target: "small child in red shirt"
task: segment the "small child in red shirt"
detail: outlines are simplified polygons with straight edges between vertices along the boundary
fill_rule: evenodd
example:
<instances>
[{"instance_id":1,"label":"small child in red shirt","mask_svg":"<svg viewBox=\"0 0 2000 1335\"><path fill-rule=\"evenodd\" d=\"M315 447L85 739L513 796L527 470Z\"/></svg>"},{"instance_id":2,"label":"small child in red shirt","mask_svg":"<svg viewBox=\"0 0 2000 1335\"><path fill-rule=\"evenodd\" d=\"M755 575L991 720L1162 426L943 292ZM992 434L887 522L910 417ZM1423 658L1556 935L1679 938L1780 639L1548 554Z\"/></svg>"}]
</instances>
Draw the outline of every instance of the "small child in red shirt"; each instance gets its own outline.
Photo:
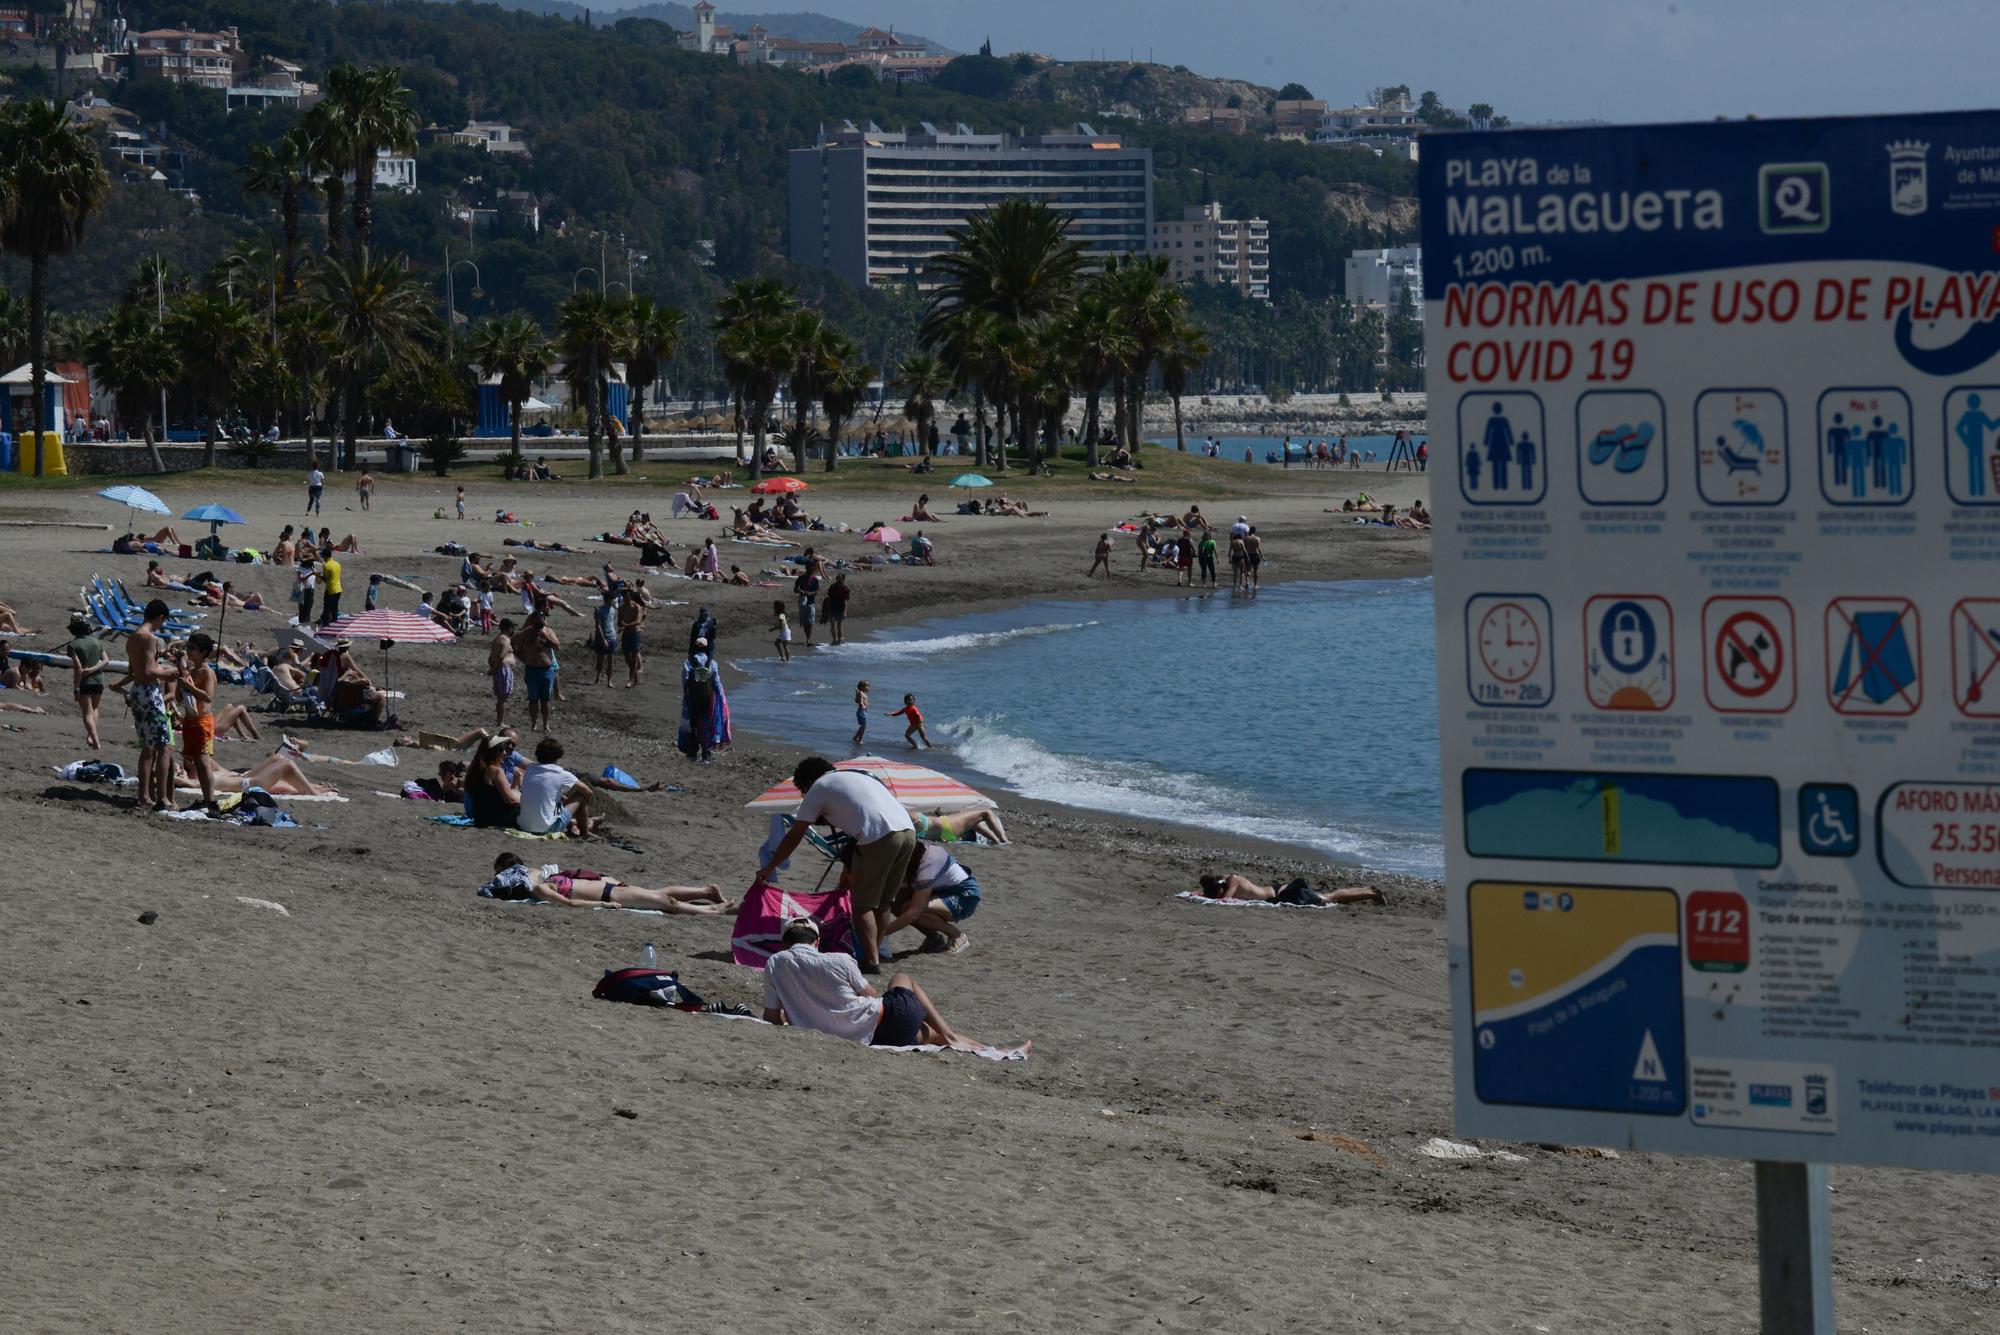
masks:
<instances>
[{"instance_id":1,"label":"small child in red shirt","mask_svg":"<svg viewBox=\"0 0 2000 1335\"><path fill-rule=\"evenodd\" d=\"M905 737L911 749L918 749L918 738L922 741L923 747L935 749L925 730L923 716L917 705L915 694L905 694L904 699L904 708L891 713L890 717L906 717L908 721Z\"/></svg>"}]
</instances>

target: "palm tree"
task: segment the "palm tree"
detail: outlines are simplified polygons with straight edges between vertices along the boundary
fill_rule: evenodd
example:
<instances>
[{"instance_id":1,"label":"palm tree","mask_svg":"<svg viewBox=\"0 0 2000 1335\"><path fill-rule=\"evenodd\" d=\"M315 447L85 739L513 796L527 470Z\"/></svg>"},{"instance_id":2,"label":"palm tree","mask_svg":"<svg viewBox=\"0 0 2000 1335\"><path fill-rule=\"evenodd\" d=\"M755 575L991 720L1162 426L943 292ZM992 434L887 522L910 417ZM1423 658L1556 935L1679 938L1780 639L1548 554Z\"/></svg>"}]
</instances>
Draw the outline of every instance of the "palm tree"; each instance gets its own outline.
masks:
<instances>
[{"instance_id":1,"label":"palm tree","mask_svg":"<svg viewBox=\"0 0 2000 1335\"><path fill-rule=\"evenodd\" d=\"M343 424L341 467L354 467L359 424L367 415L369 372L376 357L399 358L430 339L436 319L428 289L405 268L400 257L371 258L363 247L349 254L322 257L308 277L307 293L328 315L337 363L344 386L341 416Z\"/></svg>"},{"instance_id":2,"label":"palm tree","mask_svg":"<svg viewBox=\"0 0 2000 1335\"><path fill-rule=\"evenodd\" d=\"M321 101L305 112L296 128L307 173L316 184L321 196L324 210L324 254L336 254L343 248L342 233L343 204L346 187L345 175L351 168L353 154L346 127L331 102Z\"/></svg>"},{"instance_id":3,"label":"palm tree","mask_svg":"<svg viewBox=\"0 0 2000 1335\"><path fill-rule=\"evenodd\" d=\"M926 342L938 343L953 307L983 308L1007 323L1024 323L1059 313L1068 302L1086 261L1081 247L1067 236L1068 219L1048 204L1011 197L952 232L956 248L931 263L945 280L935 294L922 332Z\"/></svg>"},{"instance_id":4,"label":"palm tree","mask_svg":"<svg viewBox=\"0 0 2000 1335\"><path fill-rule=\"evenodd\" d=\"M61 109L44 99L13 102L0 109L0 202L8 205L0 227L0 244L30 260L29 327L32 402L36 439L34 473L39 477L44 471L43 437L51 427L47 417L47 276L50 257L70 251L81 242L88 219L101 206L109 190L108 175L95 145L84 131L71 125Z\"/></svg>"},{"instance_id":5,"label":"palm tree","mask_svg":"<svg viewBox=\"0 0 2000 1335\"><path fill-rule=\"evenodd\" d=\"M293 126L274 146L261 143L252 145L244 175L245 193L260 194L275 201L279 209L282 240L282 280L277 293L278 304L286 304L297 289L297 248L303 192L310 180L311 140L303 126Z\"/></svg>"},{"instance_id":6,"label":"palm tree","mask_svg":"<svg viewBox=\"0 0 2000 1335\"><path fill-rule=\"evenodd\" d=\"M930 452L929 425L936 415L938 401L951 391L951 378L938 358L930 354L918 353L905 359L896 373L896 384L907 397L903 409L904 415L914 422L921 449L926 453Z\"/></svg>"},{"instance_id":7,"label":"palm tree","mask_svg":"<svg viewBox=\"0 0 2000 1335\"><path fill-rule=\"evenodd\" d=\"M1189 377L1203 367L1212 353L1202 331L1187 320L1177 320L1158 352L1158 362L1163 388L1172 402L1177 448L1182 453L1186 452L1185 434L1180 401L1187 389Z\"/></svg>"},{"instance_id":8,"label":"palm tree","mask_svg":"<svg viewBox=\"0 0 2000 1335\"><path fill-rule=\"evenodd\" d=\"M1113 306L1118 321L1133 341L1121 368L1117 386L1125 446L1138 450L1146 385L1158 352L1186 309L1186 294L1167 280L1168 260L1164 257L1123 256L1108 263L1098 285Z\"/></svg>"},{"instance_id":9,"label":"palm tree","mask_svg":"<svg viewBox=\"0 0 2000 1335\"><path fill-rule=\"evenodd\" d=\"M828 428L824 472L835 472L843 430L858 410L876 373L876 368L862 361L855 346L849 343L842 358L823 370L819 393L828 419Z\"/></svg>"},{"instance_id":10,"label":"palm tree","mask_svg":"<svg viewBox=\"0 0 2000 1335\"><path fill-rule=\"evenodd\" d=\"M770 406L794 362L787 332L783 327L798 304L794 290L775 278L764 276L739 280L717 301L712 326L716 334L716 351L722 357L735 408L738 463L743 463L743 432L746 419L754 428L754 449L749 464L753 476L760 474Z\"/></svg>"},{"instance_id":11,"label":"palm tree","mask_svg":"<svg viewBox=\"0 0 2000 1335\"><path fill-rule=\"evenodd\" d=\"M472 360L488 378L497 378L500 396L509 405L511 458L521 458L521 417L524 403L532 396L534 383L548 375L555 363L556 351L533 320L522 313L488 319L476 329L468 349Z\"/></svg>"},{"instance_id":12,"label":"palm tree","mask_svg":"<svg viewBox=\"0 0 2000 1335\"><path fill-rule=\"evenodd\" d=\"M165 333L180 351L183 373L194 384L204 415L204 467L215 467L219 429L234 404L233 385L259 351L262 338L258 320L244 303L219 290L207 289L182 294L168 309Z\"/></svg>"},{"instance_id":13,"label":"palm tree","mask_svg":"<svg viewBox=\"0 0 2000 1335\"><path fill-rule=\"evenodd\" d=\"M345 64L329 71L326 82L326 100L343 131L353 178L353 235L356 246L365 253L372 233L374 176L378 150L413 151L419 121L398 67L358 67Z\"/></svg>"},{"instance_id":14,"label":"palm tree","mask_svg":"<svg viewBox=\"0 0 2000 1335\"><path fill-rule=\"evenodd\" d=\"M771 406L796 360L791 340L791 322L782 316L751 319L725 330L717 344L718 353L724 358L726 371L739 404L739 420L747 420L753 435L750 466L753 477L762 472Z\"/></svg>"},{"instance_id":15,"label":"palm tree","mask_svg":"<svg viewBox=\"0 0 2000 1335\"><path fill-rule=\"evenodd\" d=\"M279 320L279 345L294 376L294 407L308 456L313 455L316 408L327 395L329 370L337 359L338 348L333 318L320 304L307 300L291 302L281 313Z\"/></svg>"},{"instance_id":16,"label":"palm tree","mask_svg":"<svg viewBox=\"0 0 2000 1335\"><path fill-rule=\"evenodd\" d=\"M983 468L988 462L988 434L986 424L986 407L994 385L997 363L994 350L999 321L987 311L958 307L944 326L939 345L944 363L951 373L953 392L971 391L973 395L976 463Z\"/></svg>"},{"instance_id":17,"label":"palm tree","mask_svg":"<svg viewBox=\"0 0 2000 1335\"><path fill-rule=\"evenodd\" d=\"M686 315L674 307L656 304L649 296L635 296L626 306L627 383L633 393L631 444L631 457L634 463L643 461L643 440L647 391L659 381L666 364L676 355L685 337Z\"/></svg>"},{"instance_id":18,"label":"palm tree","mask_svg":"<svg viewBox=\"0 0 2000 1335\"><path fill-rule=\"evenodd\" d=\"M153 427L153 410L163 389L176 381L182 371L178 344L158 322L152 305L129 301L122 304L94 330L85 347L85 360L101 383L111 388L120 418L126 422L140 421L150 464L156 474L165 471Z\"/></svg>"},{"instance_id":19,"label":"palm tree","mask_svg":"<svg viewBox=\"0 0 2000 1335\"><path fill-rule=\"evenodd\" d=\"M794 406L794 419L802 424L807 422L818 398L817 375L833 358L833 340L843 337L829 325L818 312L802 308L790 313L787 336L793 350L793 361L788 380ZM795 461L797 471L803 471L803 455Z\"/></svg>"},{"instance_id":20,"label":"palm tree","mask_svg":"<svg viewBox=\"0 0 2000 1335\"><path fill-rule=\"evenodd\" d=\"M602 293L584 290L574 293L558 307L557 342L566 363L566 375L574 391L585 405L588 423L589 477L594 480L603 477L602 434L605 429L607 383L619 342L620 321L617 304ZM615 435L612 441L613 472L620 475L629 472Z\"/></svg>"},{"instance_id":21,"label":"palm tree","mask_svg":"<svg viewBox=\"0 0 2000 1335\"><path fill-rule=\"evenodd\" d=\"M1136 352L1136 344L1120 322L1110 301L1094 284L1063 319L1063 356L1085 397L1083 428L1088 468L1095 469L1099 463L1100 410L1103 387Z\"/></svg>"}]
</instances>

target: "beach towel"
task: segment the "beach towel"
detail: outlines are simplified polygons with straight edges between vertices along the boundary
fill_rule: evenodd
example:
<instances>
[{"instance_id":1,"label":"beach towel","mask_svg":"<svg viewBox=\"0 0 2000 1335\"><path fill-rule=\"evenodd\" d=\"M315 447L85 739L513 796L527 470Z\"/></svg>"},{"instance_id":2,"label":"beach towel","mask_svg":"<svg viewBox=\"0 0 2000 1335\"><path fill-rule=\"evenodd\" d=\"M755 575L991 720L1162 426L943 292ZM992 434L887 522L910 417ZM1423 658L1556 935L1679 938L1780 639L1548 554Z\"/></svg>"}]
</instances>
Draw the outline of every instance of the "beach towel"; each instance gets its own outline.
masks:
<instances>
[{"instance_id":1,"label":"beach towel","mask_svg":"<svg viewBox=\"0 0 2000 1335\"><path fill-rule=\"evenodd\" d=\"M476 828L473 819L459 812L424 817L427 821L457 828ZM499 828L501 833L517 838L544 841L566 840L571 837L565 833L555 833L537 834L510 827ZM396 798L396 794L377 794Z\"/></svg>"},{"instance_id":2,"label":"beach towel","mask_svg":"<svg viewBox=\"0 0 2000 1335\"><path fill-rule=\"evenodd\" d=\"M1231 899L1226 900L1207 897L1191 891L1181 891L1176 897L1197 904L1230 907L1248 907L1272 909L1337 909L1345 906L1336 904L1297 904L1255 900Z\"/></svg>"},{"instance_id":3,"label":"beach towel","mask_svg":"<svg viewBox=\"0 0 2000 1335\"><path fill-rule=\"evenodd\" d=\"M998 1062L1026 1061L1028 1053L1017 1048L1003 1049L985 1045L968 1048L953 1048L932 1044L920 1044L901 1047L867 1045L867 1051L889 1053L918 1053L931 1054L945 1052L956 1052Z\"/></svg>"},{"instance_id":4,"label":"beach towel","mask_svg":"<svg viewBox=\"0 0 2000 1335\"><path fill-rule=\"evenodd\" d=\"M818 893L789 891L761 882L750 889L738 911L732 933L732 956L739 966L761 970L779 945L786 921L808 915L820 926L822 950L845 951L852 949L850 896L844 890Z\"/></svg>"}]
</instances>

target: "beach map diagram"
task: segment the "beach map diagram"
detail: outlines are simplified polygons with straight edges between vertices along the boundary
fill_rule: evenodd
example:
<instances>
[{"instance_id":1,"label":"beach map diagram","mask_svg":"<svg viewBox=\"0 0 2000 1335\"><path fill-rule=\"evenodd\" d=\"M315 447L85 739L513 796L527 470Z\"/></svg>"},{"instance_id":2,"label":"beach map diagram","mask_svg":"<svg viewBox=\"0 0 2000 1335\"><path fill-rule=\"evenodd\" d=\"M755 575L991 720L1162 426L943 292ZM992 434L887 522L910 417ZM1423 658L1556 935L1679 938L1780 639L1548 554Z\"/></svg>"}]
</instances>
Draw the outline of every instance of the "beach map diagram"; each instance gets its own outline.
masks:
<instances>
[{"instance_id":1,"label":"beach map diagram","mask_svg":"<svg viewBox=\"0 0 2000 1335\"><path fill-rule=\"evenodd\" d=\"M1474 1067L1479 1096L1489 1102L1677 1116L1686 1105L1678 897L1669 889L1534 885L1488 882L1471 885L1468 894L1475 1044Z\"/></svg>"}]
</instances>

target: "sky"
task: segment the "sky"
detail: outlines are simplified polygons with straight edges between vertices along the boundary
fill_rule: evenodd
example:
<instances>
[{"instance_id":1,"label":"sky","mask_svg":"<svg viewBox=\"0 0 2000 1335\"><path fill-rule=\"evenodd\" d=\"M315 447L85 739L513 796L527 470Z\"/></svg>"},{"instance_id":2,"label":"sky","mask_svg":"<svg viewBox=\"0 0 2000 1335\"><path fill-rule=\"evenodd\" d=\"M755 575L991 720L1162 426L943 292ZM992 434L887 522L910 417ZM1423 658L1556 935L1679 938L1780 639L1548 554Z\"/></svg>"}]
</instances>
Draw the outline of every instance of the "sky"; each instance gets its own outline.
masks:
<instances>
[{"instance_id":1,"label":"sky","mask_svg":"<svg viewBox=\"0 0 2000 1335\"><path fill-rule=\"evenodd\" d=\"M1436 90L1449 106L1488 102L1518 123L1583 120L1649 122L1757 114L1767 118L1991 107L1999 96L1991 60L2000 0L1446 0L1006 0L796 0L797 8L919 33L966 52L990 36L996 54L1027 50L1062 58L1147 59L1275 87L1294 80L1336 104L1362 100L1370 87L1399 83ZM766 0L754 8L773 11L794 5Z\"/></svg>"}]
</instances>

